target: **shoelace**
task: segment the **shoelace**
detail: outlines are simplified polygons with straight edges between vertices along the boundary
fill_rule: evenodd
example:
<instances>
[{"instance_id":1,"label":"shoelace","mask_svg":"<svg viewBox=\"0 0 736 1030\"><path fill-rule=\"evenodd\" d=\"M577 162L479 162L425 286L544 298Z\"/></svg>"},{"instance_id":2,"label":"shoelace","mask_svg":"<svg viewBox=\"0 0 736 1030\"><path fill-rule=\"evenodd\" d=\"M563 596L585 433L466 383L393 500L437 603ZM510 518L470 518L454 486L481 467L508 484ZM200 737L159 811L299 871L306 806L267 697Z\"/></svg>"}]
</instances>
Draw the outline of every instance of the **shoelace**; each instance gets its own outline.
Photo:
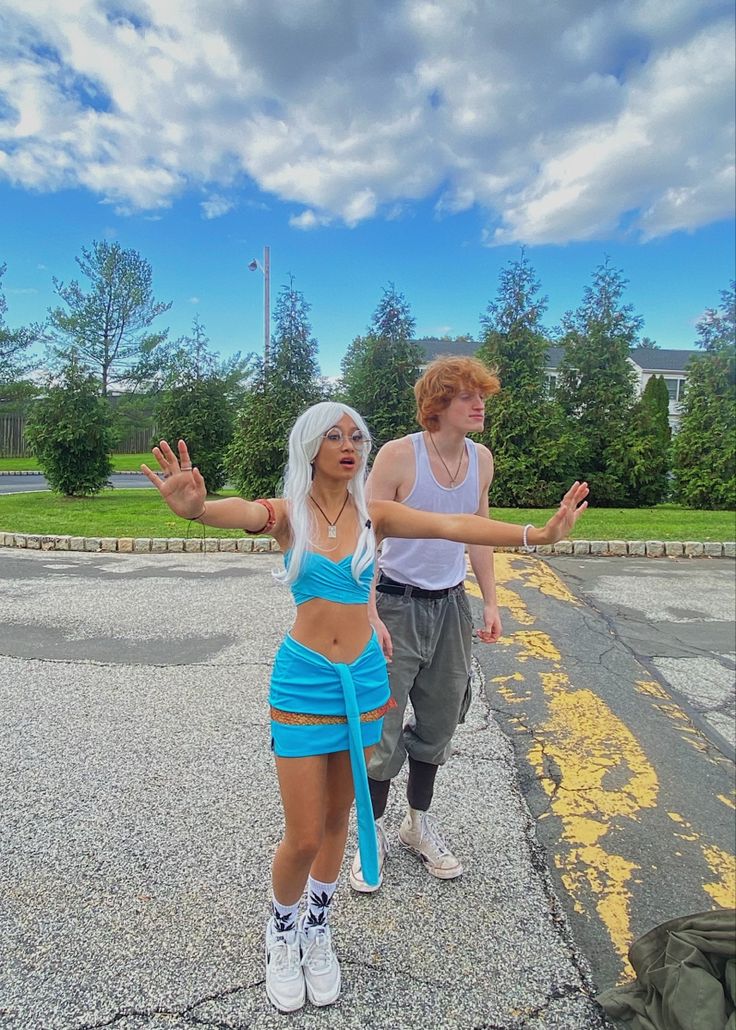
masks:
<instances>
[{"instance_id":1,"label":"shoelace","mask_svg":"<svg viewBox=\"0 0 736 1030\"><path fill-rule=\"evenodd\" d=\"M449 854L449 850L432 818L425 814L422 821L422 835L427 837L435 847L440 857Z\"/></svg>"},{"instance_id":2,"label":"shoelace","mask_svg":"<svg viewBox=\"0 0 736 1030\"><path fill-rule=\"evenodd\" d=\"M271 958L270 962L274 972L280 974L284 973L291 974L295 972L299 967L299 950L296 941L289 944L283 936L277 936L274 941L269 950Z\"/></svg>"},{"instance_id":3,"label":"shoelace","mask_svg":"<svg viewBox=\"0 0 736 1030\"><path fill-rule=\"evenodd\" d=\"M307 937L308 943L307 949L301 959L302 966L307 966L311 972L319 973L328 971L332 965L333 957L332 951L325 928L318 928L311 937Z\"/></svg>"}]
</instances>

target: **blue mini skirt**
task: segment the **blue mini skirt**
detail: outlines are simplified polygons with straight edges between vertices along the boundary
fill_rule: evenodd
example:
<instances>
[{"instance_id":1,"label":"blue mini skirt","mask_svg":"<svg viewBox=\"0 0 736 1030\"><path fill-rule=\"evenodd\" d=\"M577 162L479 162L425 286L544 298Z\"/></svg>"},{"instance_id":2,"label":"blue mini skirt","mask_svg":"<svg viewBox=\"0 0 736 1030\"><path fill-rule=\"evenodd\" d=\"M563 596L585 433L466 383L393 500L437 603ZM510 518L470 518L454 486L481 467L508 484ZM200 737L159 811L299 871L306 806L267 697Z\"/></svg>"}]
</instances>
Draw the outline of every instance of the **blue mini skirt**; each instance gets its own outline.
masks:
<instances>
[{"instance_id":1,"label":"blue mini skirt","mask_svg":"<svg viewBox=\"0 0 736 1030\"><path fill-rule=\"evenodd\" d=\"M374 632L363 652L351 663L335 663L287 635L275 657L270 686L271 728L274 751L280 757L304 757L343 751L349 751L355 791L359 844L363 874L367 882L374 885L379 881L375 830L363 749L380 741L384 713L390 706L390 692L385 658Z\"/></svg>"}]
</instances>

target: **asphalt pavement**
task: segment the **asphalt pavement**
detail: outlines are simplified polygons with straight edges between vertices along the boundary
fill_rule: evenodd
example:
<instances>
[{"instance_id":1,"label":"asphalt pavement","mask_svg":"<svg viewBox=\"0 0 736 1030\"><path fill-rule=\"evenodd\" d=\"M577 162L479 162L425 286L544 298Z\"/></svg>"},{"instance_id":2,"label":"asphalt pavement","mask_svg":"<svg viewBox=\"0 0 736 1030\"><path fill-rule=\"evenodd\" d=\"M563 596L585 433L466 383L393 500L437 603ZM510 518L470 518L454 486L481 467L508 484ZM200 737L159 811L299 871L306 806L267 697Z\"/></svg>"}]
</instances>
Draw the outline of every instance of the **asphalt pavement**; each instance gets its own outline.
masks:
<instances>
[{"instance_id":1,"label":"asphalt pavement","mask_svg":"<svg viewBox=\"0 0 736 1030\"><path fill-rule=\"evenodd\" d=\"M50 490L44 475L11 475L0 475L0 495L5 494L35 492ZM109 481L112 486L119 489L146 487L152 488L152 486L144 475L136 473L127 473L123 474L113 474Z\"/></svg>"},{"instance_id":2,"label":"asphalt pavement","mask_svg":"<svg viewBox=\"0 0 736 1030\"><path fill-rule=\"evenodd\" d=\"M499 555L495 564L506 629L500 646L477 648L492 714L514 745L521 789L536 824L536 831L576 941L592 966L594 980L602 989L630 975L626 954L632 940L668 919L717 907L736 908L735 809L733 750L734 710L734 564L732 560L555 558L545 562L519 555Z\"/></svg>"},{"instance_id":3,"label":"asphalt pavement","mask_svg":"<svg viewBox=\"0 0 736 1030\"><path fill-rule=\"evenodd\" d=\"M0 980L0 1026L5 1030L88 1030L93 1027L190 1029L193 1025L238 1028L298 1027L449 1028L594 1030L607 1025L593 999L588 963L575 942L518 781L513 748L493 717L478 668L469 719L456 735L456 752L439 778L433 811L466 866L458 881L435 881L395 841L403 811L402 782L391 794L386 822L393 845L382 889L374 896L353 895L344 875L332 919L343 970L343 994L335 1006L282 1017L269 1007L263 985L263 930L269 895L270 859L281 832L281 815L269 745L267 685L272 657L294 613L288 592L271 577L278 555L125 555L0 550L0 762L7 774L0 781L0 936L4 951ZM356 839L352 830L345 871Z\"/></svg>"},{"instance_id":4,"label":"asphalt pavement","mask_svg":"<svg viewBox=\"0 0 736 1030\"><path fill-rule=\"evenodd\" d=\"M387 822L393 846L383 888L374 896L352 895L344 874L332 922L345 980L338 1004L283 1018L270 1009L263 986L262 934L269 894L269 865L282 826L266 721L270 663L294 612L288 593L270 575L281 559L270 554L95 554L0 550L0 763L7 774L0 781L0 1027L4 1030L66 1030L216 1027L331 1027L597 1030L607 1025L592 996L627 976L625 952L634 937L673 916L734 903L734 772L724 728L734 693L713 687L712 663L729 672L734 563L727 561L552 559L497 555L497 575L505 632L499 645L475 645L474 700L450 762L438 777L434 813L466 868L457 882L434 881L395 841L403 810L402 781L390 796Z\"/></svg>"},{"instance_id":5,"label":"asphalt pavement","mask_svg":"<svg viewBox=\"0 0 736 1030\"><path fill-rule=\"evenodd\" d=\"M578 593L604 617L620 639L652 676L667 685L682 707L724 755L733 759L736 755L736 711L734 685L736 665L736 572L733 560L698 561L688 560L622 563L614 559L562 562L558 558L550 563Z\"/></svg>"}]
</instances>

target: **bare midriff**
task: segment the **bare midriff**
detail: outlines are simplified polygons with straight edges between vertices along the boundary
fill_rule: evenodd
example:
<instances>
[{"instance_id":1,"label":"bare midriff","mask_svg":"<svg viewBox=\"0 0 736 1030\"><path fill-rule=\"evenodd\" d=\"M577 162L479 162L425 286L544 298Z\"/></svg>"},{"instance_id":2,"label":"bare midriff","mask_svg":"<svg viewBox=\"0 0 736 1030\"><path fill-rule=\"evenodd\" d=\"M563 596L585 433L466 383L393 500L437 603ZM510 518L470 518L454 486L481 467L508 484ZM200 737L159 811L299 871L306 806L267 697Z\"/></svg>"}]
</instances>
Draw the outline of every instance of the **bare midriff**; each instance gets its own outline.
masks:
<instances>
[{"instance_id":1,"label":"bare midriff","mask_svg":"<svg viewBox=\"0 0 736 1030\"><path fill-rule=\"evenodd\" d=\"M296 620L290 632L292 638L310 649L320 653L330 661L349 664L359 657L370 640L372 633L365 604L342 604L319 598L314 598L299 605Z\"/></svg>"}]
</instances>

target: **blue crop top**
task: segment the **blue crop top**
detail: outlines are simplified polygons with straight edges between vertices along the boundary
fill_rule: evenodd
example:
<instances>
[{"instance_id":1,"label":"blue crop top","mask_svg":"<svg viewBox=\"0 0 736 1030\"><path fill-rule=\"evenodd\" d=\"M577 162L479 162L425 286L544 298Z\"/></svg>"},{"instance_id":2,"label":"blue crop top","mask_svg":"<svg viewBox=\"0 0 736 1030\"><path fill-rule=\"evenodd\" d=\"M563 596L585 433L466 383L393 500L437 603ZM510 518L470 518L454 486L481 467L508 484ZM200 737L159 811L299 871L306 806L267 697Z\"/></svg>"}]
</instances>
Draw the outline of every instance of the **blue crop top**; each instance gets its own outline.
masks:
<instances>
[{"instance_id":1,"label":"blue crop top","mask_svg":"<svg viewBox=\"0 0 736 1030\"><path fill-rule=\"evenodd\" d=\"M351 570L353 555L348 555L339 562L334 562L317 552L305 551L300 572L296 580L291 585L291 590L297 606L309 600L316 598L344 604L367 604L374 573L374 562L370 563L360 575L360 582L356 582ZM288 549L283 556L287 569L292 551Z\"/></svg>"}]
</instances>

